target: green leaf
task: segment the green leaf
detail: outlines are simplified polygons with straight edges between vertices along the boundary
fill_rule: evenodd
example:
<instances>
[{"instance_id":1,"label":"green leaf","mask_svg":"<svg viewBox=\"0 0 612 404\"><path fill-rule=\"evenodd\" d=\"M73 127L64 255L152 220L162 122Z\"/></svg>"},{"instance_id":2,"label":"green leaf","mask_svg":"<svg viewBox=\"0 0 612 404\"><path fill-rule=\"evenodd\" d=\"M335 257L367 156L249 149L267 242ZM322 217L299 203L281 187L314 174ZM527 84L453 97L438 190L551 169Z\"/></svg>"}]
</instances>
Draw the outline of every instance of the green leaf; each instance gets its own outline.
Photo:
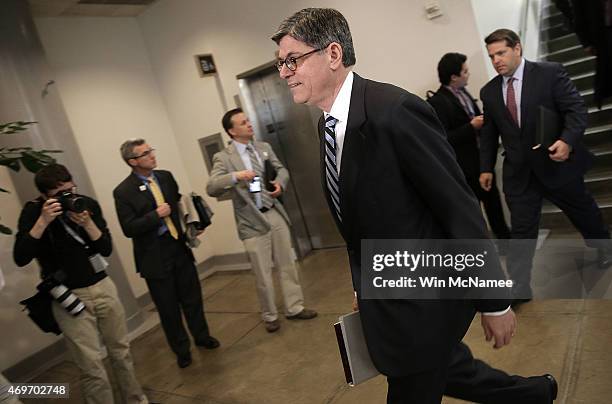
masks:
<instances>
[{"instance_id":1,"label":"green leaf","mask_svg":"<svg viewBox=\"0 0 612 404\"><path fill-rule=\"evenodd\" d=\"M0 158L0 166L6 166L14 171L19 171L20 169L19 157L7 157L3 158Z\"/></svg>"},{"instance_id":2,"label":"green leaf","mask_svg":"<svg viewBox=\"0 0 612 404\"><path fill-rule=\"evenodd\" d=\"M1 224L0 225L0 232L1 234L10 235L12 234L12 230L9 228Z\"/></svg>"}]
</instances>

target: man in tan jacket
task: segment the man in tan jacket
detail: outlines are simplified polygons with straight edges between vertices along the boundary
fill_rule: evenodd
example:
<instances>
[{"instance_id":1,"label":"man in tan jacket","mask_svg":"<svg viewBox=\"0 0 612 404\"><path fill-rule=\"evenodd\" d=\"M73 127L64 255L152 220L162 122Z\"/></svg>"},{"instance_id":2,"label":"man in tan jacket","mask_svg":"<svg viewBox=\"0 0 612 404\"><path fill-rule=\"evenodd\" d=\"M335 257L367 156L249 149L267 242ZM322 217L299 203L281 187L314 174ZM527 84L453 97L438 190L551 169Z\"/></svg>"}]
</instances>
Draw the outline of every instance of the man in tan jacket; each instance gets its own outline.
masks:
<instances>
[{"instance_id":1,"label":"man in tan jacket","mask_svg":"<svg viewBox=\"0 0 612 404\"><path fill-rule=\"evenodd\" d=\"M268 143L253 141L254 131L248 119L241 109L237 108L227 112L222 119L222 125L232 140L228 147L213 156L213 166L207 188L207 193L214 198L226 192L231 192L236 223L239 237L243 242L255 275L257 290L265 326L268 332L276 332L280 327L275 300L272 272L272 263L280 273L280 281L287 319L307 320L316 317L316 311L304 308L302 291L292 252L289 218L282 204L278 198L286 187L289 180L288 172L278 159ZM277 176L271 182L274 187L273 191L268 191L264 182L266 164L273 166Z\"/></svg>"}]
</instances>

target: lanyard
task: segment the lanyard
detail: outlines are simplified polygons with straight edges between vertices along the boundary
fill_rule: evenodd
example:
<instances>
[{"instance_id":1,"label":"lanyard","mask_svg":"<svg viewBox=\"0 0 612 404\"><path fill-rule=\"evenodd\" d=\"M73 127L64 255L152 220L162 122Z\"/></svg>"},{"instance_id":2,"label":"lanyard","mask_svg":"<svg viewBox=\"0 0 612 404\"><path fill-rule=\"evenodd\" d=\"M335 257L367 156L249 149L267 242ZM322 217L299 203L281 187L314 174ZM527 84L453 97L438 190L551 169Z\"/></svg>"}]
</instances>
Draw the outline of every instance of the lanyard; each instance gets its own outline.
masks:
<instances>
[{"instance_id":1,"label":"lanyard","mask_svg":"<svg viewBox=\"0 0 612 404\"><path fill-rule=\"evenodd\" d=\"M89 248L89 247L85 242L71 227L66 224L62 218L57 219L60 221L69 235L78 242L83 245L86 250L90 249Z\"/></svg>"}]
</instances>

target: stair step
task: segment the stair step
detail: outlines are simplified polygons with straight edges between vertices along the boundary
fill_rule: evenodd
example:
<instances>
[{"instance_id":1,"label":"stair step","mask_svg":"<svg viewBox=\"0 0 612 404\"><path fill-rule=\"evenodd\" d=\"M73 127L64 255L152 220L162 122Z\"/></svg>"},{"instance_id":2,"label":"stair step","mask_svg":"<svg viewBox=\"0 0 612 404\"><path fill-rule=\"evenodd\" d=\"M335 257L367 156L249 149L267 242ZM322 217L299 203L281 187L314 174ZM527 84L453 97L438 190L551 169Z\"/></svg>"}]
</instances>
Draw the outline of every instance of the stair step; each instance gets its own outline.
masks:
<instances>
[{"instance_id":1,"label":"stair step","mask_svg":"<svg viewBox=\"0 0 612 404\"><path fill-rule=\"evenodd\" d=\"M570 77L573 82L578 90L578 91L593 90L593 85L595 74L594 70L593 72L589 72Z\"/></svg>"},{"instance_id":2,"label":"stair step","mask_svg":"<svg viewBox=\"0 0 612 404\"><path fill-rule=\"evenodd\" d=\"M554 26L565 23L565 19L564 15L560 12L556 12L545 17L541 19L541 28L546 28Z\"/></svg>"},{"instance_id":3,"label":"stair step","mask_svg":"<svg viewBox=\"0 0 612 404\"><path fill-rule=\"evenodd\" d=\"M573 226L565 214L557 207L551 204L546 204L542 210L542 215L540 225L541 228L562 229L573 228ZM604 223L608 224L612 223L612 194L608 194L606 197L596 198L597 202L603 217Z\"/></svg>"},{"instance_id":4,"label":"stair step","mask_svg":"<svg viewBox=\"0 0 612 404\"><path fill-rule=\"evenodd\" d=\"M601 110L593 107L588 110L588 123L589 127L593 127L605 125L612 123L612 104L608 104L602 106Z\"/></svg>"},{"instance_id":5,"label":"stair step","mask_svg":"<svg viewBox=\"0 0 612 404\"><path fill-rule=\"evenodd\" d=\"M586 56L586 57L570 61L563 63L564 66L567 72L570 76L573 76L589 72L595 71L596 67L596 57L592 56Z\"/></svg>"},{"instance_id":6,"label":"stair step","mask_svg":"<svg viewBox=\"0 0 612 404\"><path fill-rule=\"evenodd\" d=\"M573 33L571 33L552 40L542 42L542 49L549 53L558 51L567 48L575 46L580 45L578 37Z\"/></svg>"},{"instance_id":7,"label":"stair step","mask_svg":"<svg viewBox=\"0 0 612 404\"><path fill-rule=\"evenodd\" d=\"M583 137L583 141L585 145L589 148L597 148L603 145L612 143L612 124L607 124L609 125L604 125L587 129Z\"/></svg>"},{"instance_id":8,"label":"stair step","mask_svg":"<svg viewBox=\"0 0 612 404\"><path fill-rule=\"evenodd\" d=\"M572 33L572 31L567 28L564 24L559 24L554 26L548 27L541 30L542 38L543 40L548 41L553 40L558 38Z\"/></svg>"},{"instance_id":9,"label":"stair step","mask_svg":"<svg viewBox=\"0 0 612 404\"><path fill-rule=\"evenodd\" d=\"M547 17L551 15L556 14L560 12L555 5L551 3L551 4L546 5L542 8L542 12L541 16L542 18Z\"/></svg>"},{"instance_id":10,"label":"stair step","mask_svg":"<svg viewBox=\"0 0 612 404\"><path fill-rule=\"evenodd\" d=\"M590 56L580 44L575 46L571 47L547 54L541 56L542 60L553 62L558 62L562 63L567 62L580 60L586 58Z\"/></svg>"}]
</instances>

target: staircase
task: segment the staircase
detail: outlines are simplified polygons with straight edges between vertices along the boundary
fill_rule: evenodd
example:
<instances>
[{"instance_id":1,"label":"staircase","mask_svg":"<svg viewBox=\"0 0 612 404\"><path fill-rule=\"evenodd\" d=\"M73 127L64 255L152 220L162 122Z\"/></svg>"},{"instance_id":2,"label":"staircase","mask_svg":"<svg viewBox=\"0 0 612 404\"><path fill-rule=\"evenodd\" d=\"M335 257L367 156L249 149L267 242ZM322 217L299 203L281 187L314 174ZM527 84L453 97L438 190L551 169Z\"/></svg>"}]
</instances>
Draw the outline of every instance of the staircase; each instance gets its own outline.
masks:
<instances>
[{"instance_id":1,"label":"staircase","mask_svg":"<svg viewBox=\"0 0 612 404\"><path fill-rule=\"evenodd\" d=\"M595 154L594 166L585 176L585 183L600 207L605 221L608 225L612 224L612 99L607 100L599 111L594 105L593 96L593 82L595 74L595 64L596 58L586 53L580 44L576 35L564 25L564 17L553 4L544 6L541 23L541 60L558 62L564 65L573 81L583 97L588 107L588 126L582 142ZM565 215L555 206L546 201L542 210L541 228L551 229L553 233L563 233L576 231Z\"/></svg>"}]
</instances>

